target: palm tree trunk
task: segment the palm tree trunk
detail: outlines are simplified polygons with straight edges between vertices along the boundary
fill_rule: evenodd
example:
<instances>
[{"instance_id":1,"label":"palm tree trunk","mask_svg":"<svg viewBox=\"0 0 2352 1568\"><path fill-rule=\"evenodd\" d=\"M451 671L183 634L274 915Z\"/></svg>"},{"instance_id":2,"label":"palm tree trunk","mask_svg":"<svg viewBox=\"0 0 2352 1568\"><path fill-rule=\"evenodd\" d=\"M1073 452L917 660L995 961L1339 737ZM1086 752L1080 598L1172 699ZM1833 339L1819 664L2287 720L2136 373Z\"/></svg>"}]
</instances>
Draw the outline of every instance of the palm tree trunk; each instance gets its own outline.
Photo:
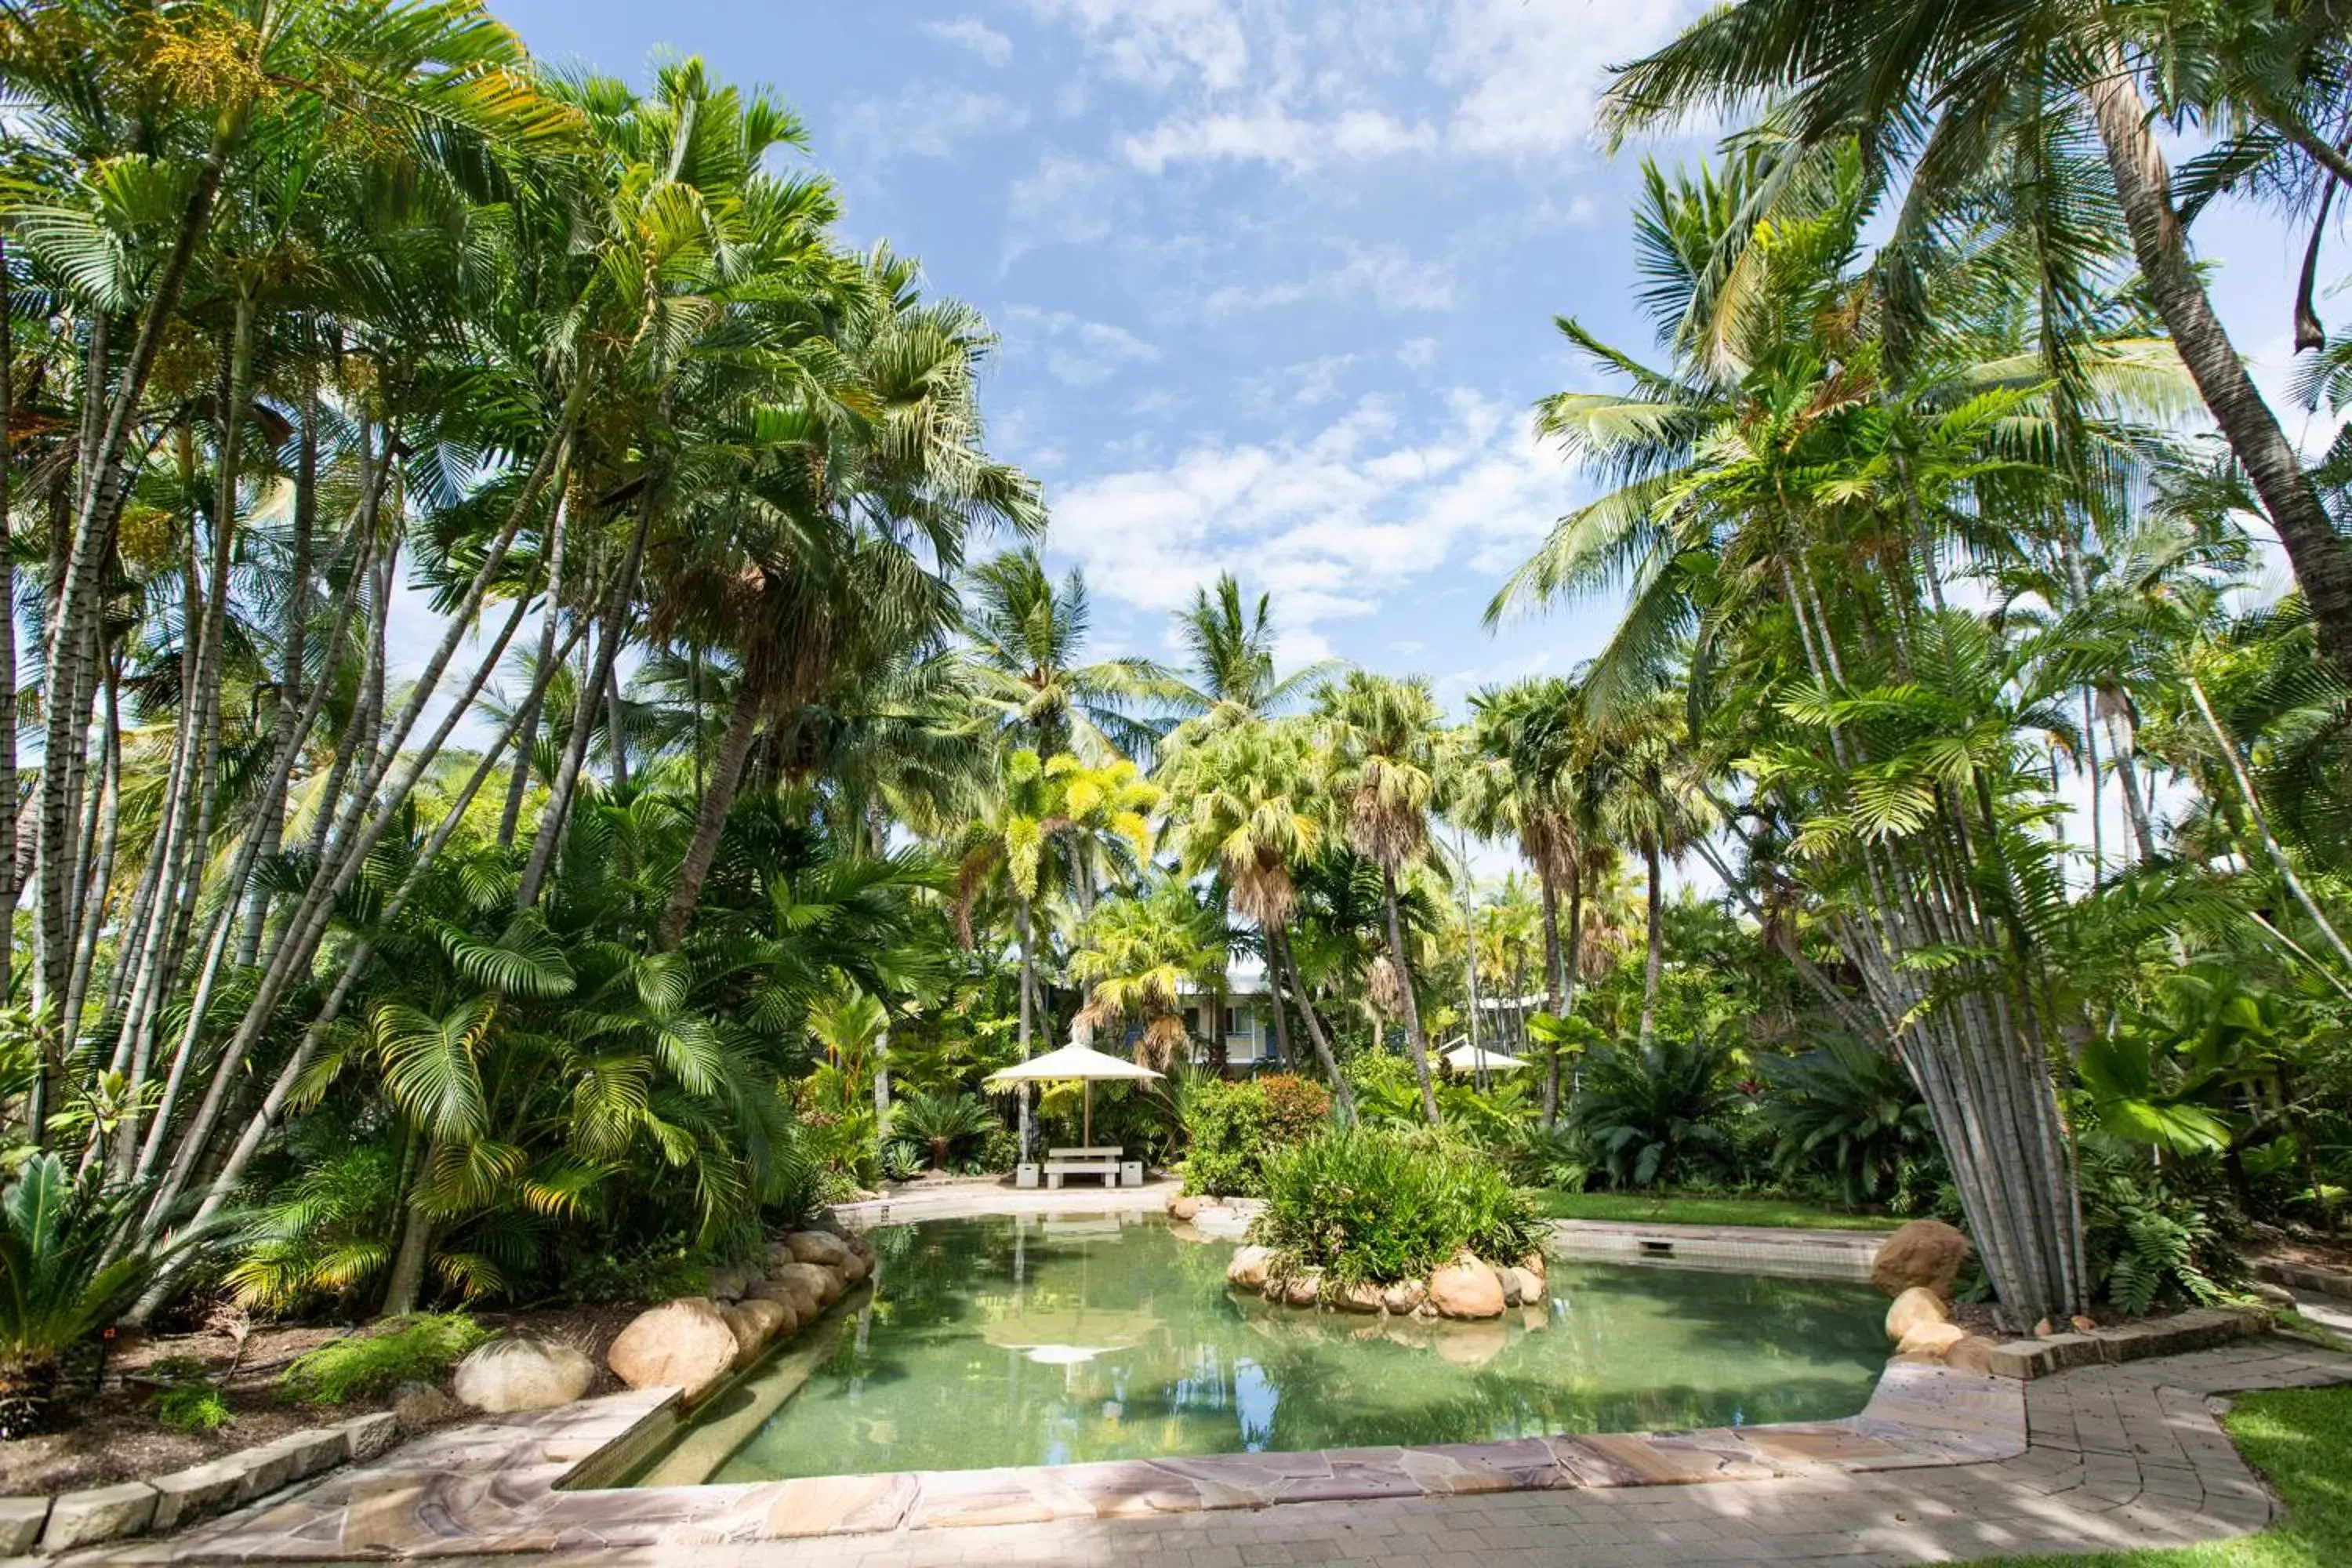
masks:
<instances>
[{"instance_id":1,"label":"palm tree trunk","mask_svg":"<svg viewBox=\"0 0 2352 1568\"><path fill-rule=\"evenodd\" d=\"M16 637L13 552L0 548L0 911L7 915L12 928L0 942L0 1001L13 997L14 916L19 889L16 881L17 760L16 755ZM10 485L13 451L11 434L13 350L10 322L12 313L5 240L0 240L0 542L10 539Z\"/></svg>"},{"instance_id":2,"label":"palm tree trunk","mask_svg":"<svg viewBox=\"0 0 2352 1568\"><path fill-rule=\"evenodd\" d=\"M545 684L535 680L520 712L520 723L509 784L502 811L497 841L501 848L511 846L519 823L520 810L529 784L541 713L541 693ZM568 486L557 500L548 552L545 613L533 671L547 666L551 659L562 614L562 597L570 498Z\"/></svg>"},{"instance_id":3,"label":"palm tree trunk","mask_svg":"<svg viewBox=\"0 0 2352 1568\"><path fill-rule=\"evenodd\" d=\"M1279 969L1294 996L1319 1064L1331 1088L1334 1105L1340 1125L1351 1124L1356 1118L1352 1093L1297 967L1286 929L1278 926L1271 932Z\"/></svg>"},{"instance_id":4,"label":"palm tree trunk","mask_svg":"<svg viewBox=\"0 0 2352 1568\"><path fill-rule=\"evenodd\" d=\"M1034 969L1030 904L1026 897L1015 897L1016 936L1019 949L1019 996L1017 1045L1021 1060L1028 1060L1032 1054ZM1033 1158L1034 1125L1029 1087L1025 1084L1019 1087L1019 1146L1024 1163Z\"/></svg>"},{"instance_id":5,"label":"palm tree trunk","mask_svg":"<svg viewBox=\"0 0 2352 1568\"><path fill-rule=\"evenodd\" d=\"M1539 859L1537 866L1541 911L1548 1011L1556 1018L1565 1018L1563 997L1565 981L1558 912L1557 888L1549 867ZM1547 1058L1541 1117L1542 1125L1548 1129L1556 1124L1559 1101L1559 1041L1547 1042Z\"/></svg>"},{"instance_id":6,"label":"palm tree trunk","mask_svg":"<svg viewBox=\"0 0 2352 1568\"><path fill-rule=\"evenodd\" d=\"M737 699L706 789L698 805L694 831L665 910L658 936L659 946L674 948L693 916L703 883L713 861L730 807L735 798L762 707L758 685L748 678L740 683Z\"/></svg>"},{"instance_id":7,"label":"palm tree trunk","mask_svg":"<svg viewBox=\"0 0 2352 1568\"><path fill-rule=\"evenodd\" d=\"M274 757L282 757L300 745L294 716L301 710L316 524L320 401L314 373L305 379L300 411L301 427L296 468L290 563L282 634L280 676L269 710L268 732ZM292 769L273 765L271 780L256 806L261 831L255 863L265 865L278 858L282 847L287 787ZM271 900L266 879L255 879L247 893L237 956L238 965L249 968L257 963Z\"/></svg>"},{"instance_id":8,"label":"palm tree trunk","mask_svg":"<svg viewBox=\"0 0 2352 1568\"><path fill-rule=\"evenodd\" d=\"M1662 970L1663 948L1661 869L1661 853L1656 840L1653 838L1643 844L1646 875L1646 946L1643 1000L1640 1019L1638 1043L1645 1050L1652 1042Z\"/></svg>"},{"instance_id":9,"label":"palm tree trunk","mask_svg":"<svg viewBox=\"0 0 2352 1568\"><path fill-rule=\"evenodd\" d=\"M1397 970L1402 992L1408 1044L1412 1058L1425 1119L1433 1128L1442 1123L1433 1082L1428 1047L1415 996L1412 974L1406 953L1393 870L1383 865L1382 876L1387 934L1391 959Z\"/></svg>"},{"instance_id":10,"label":"palm tree trunk","mask_svg":"<svg viewBox=\"0 0 2352 1568\"><path fill-rule=\"evenodd\" d=\"M594 698L601 689L602 673L614 664L625 629L626 616L654 513L655 491L649 478L640 500L635 528L604 608L599 639L575 699L572 727L535 837L532 852L518 892L517 908L525 910L534 904L553 863L558 843L566 823L589 741Z\"/></svg>"},{"instance_id":11,"label":"palm tree trunk","mask_svg":"<svg viewBox=\"0 0 2352 1568\"><path fill-rule=\"evenodd\" d=\"M1562 1010L1559 1016L1564 1020L1573 1016L1577 988L1580 976L1581 941L1585 910L1583 865L1580 862L1571 879L1570 921L1564 957L1565 973L1562 988ZM1558 1064L1556 1044L1551 1065L1553 1093L1557 1093ZM1570 1088L1571 1100L1579 1088L1576 1073L1572 1068Z\"/></svg>"},{"instance_id":12,"label":"palm tree trunk","mask_svg":"<svg viewBox=\"0 0 2352 1568\"><path fill-rule=\"evenodd\" d=\"M2348 970L2352 970L2352 951L2301 879L2285 850L2271 830L2266 815L2232 741L2221 723L2197 678L2190 676L2184 682L2228 769L2266 855L2279 873L2284 885Z\"/></svg>"},{"instance_id":13,"label":"palm tree trunk","mask_svg":"<svg viewBox=\"0 0 2352 1568\"><path fill-rule=\"evenodd\" d=\"M417 1193L433 1163L434 1146L428 1145L404 1206L402 1234L388 1278L381 1312L386 1318L406 1316L415 1310L431 1250L433 1218L417 1200Z\"/></svg>"},{"instance_id":14,"label":"palm tree trunk","mask_svg":"<svg viewBox=\"0 0 2352 1568\"><path fill-rule=\"evenodd\" d=\"M2172 203L2168 166L2149 125L2147 110L2119 42L2110 40L2100 50L2086 91L2150 298L2234 457L2252 482L2289 559L2312 614L2321 648L2339 670L2352 670L2352 549L2329 518L2289 440L2224 330L2189 256L2184 226Z\"/></svg>"}]
</instances>

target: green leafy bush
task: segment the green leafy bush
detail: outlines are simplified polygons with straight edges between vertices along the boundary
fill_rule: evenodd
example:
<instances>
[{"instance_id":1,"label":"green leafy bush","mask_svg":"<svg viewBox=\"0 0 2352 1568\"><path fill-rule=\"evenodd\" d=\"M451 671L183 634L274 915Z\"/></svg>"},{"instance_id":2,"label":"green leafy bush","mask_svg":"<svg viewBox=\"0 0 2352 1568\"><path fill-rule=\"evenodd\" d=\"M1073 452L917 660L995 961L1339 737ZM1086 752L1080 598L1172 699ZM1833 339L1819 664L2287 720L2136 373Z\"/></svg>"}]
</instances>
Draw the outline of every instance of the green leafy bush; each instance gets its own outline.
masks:
<instances>
[{"instance_id":1,"label":"green leafy bush","mask_svg":"<svg viewBox=\"0 0 2352 1568\"><path fill-rule=\"evenodd\" d=\"M1774 1136L1771 1162L1785 1181L1816 1176L1829 1183L1847 1206L1887 1202L1906 1184L1905 1163L1934 1158L1937 1147L1927 1110L1907 1071L1891 1052L1850 1037L1834 1037L1819 1047L1790 1058L1766 1058L1759 1064L1769 1089L1762 1103L1762 1119Z\"/></svg>"},{"instance_id":2,"label":"green leafy bush","mask_svg":"<svg viewBox=\"0 0 2352 1568\"><path fill-rule=\"evenodd\" d=\"M1331 1098L1322 1086L1292 1075L1274 1074L1232 1082L1205 1078L1189 1079L1182 1091L1181 1111L1189 1148L1183 1163L1185 1193L1261 1196L1265 1191L1265 1165L1271 1157L1308 1139L1328 1125Z\"/></svg>"},{"instance_id":3,"label":"green leafy bush","mask_svg":"<svg viewBox=\"0 0 2352 1568\"><path fill-rule=\"evenodd\" d=\"M334 1405L386 1392L399 1382L433 1379L488 1336L487 1331L464 1311L420 1314L397 1321L382 1332L337 1340L299 1357L280 1376L280 1388L287 1395L305 1404Z\"/></svg>"},{"instance_id":4,"label":"green leafy bush","mask_svg":"<svg viewBox=\"0 0 2352 1568\"><path fill-rule=\"evenodd\" d=\"M2111 1303L2127 1313L2141 1314L2158 1308L2207 1304L2226 1296L2242 1277L2243 1264L2214 1215L2228 1212L2223 1203L2173 1190L2138 1172L2105 1162L2087 1162L2081 1181L2086 1259L2098 1289Z\"/></svg>"},{"instance_id":5,"label":"green leafy bush","mask_svg":"<svg viewBox=\"0 0 2352 1568\"><path fill-rule=\"evenodd\" d=\"M887 1127L893 1138L915 1144L927 1154L929 1170L947 1170L951 1154L958 1145L972 1143L1000 1125L987 1106L976 1098L960 1093L916 1093L910 1094L892 1106ZM884 1161L887 1168L890 1155L886 1148Z\"/></svg>"},{"instance_id":6,"label":"green leafy bush","mask_svg":"<svg viewBox=\"0 0 2352 1568\"><path fill-rule=\"evenodd\" d=\"M212 1433L235 1420L219 1389L208 1385L192 1384L166 1389L153 1398L152 1405L159 1423L171 1429L193 1433Z\"/></svg>"},{"instance_id":7,"label":"green leafy bush","mask_svg":"<svg viewBox=\"0 0 2352 1568\"><path fill-rule=\"evenodd\" d=\"M1422 1278L1465 1248L1483 1258L1511 1262L1539 1247L1543 1224L1532 1197L1512 1186L1496 1161L1479 1154L1441 1148L1388 1130L1356 1127L1325 1132L1269 1157L1265 1166L1266 1207L1254 1226L1253 1237L1274 1249L1278 1271L1321 1270L1328 1288Z\"/></svg>"},{"instance_id":8,"label":"green leafy bush","mask_svg":"<svg viewBox=\"0 0 2352 1568\"><path fill-rule=\"evenodd\" d=\"M1596 1151L1612 1184L1621 1188L1685 1184L1696 1179L1728 1173L1736 1153L1729 1123L1742 1097L1727 1081L1730 1054L1723 1045L1705 1040L1675 1041L1662 1038L1644 1051L1625 1044L1593 1055L1585 1069L1585 1086L1571 1109L1573 1121Z\"/></svg>"}]
</instances>

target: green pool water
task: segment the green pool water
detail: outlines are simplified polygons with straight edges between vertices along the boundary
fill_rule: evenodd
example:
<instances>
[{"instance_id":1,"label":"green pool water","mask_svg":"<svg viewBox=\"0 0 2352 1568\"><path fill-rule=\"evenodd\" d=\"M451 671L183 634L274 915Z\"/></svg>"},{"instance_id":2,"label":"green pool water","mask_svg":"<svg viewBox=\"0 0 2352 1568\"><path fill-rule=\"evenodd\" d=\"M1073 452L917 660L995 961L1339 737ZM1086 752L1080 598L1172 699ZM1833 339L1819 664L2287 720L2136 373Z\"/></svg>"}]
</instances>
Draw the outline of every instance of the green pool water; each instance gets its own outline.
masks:
<instances>
[{"instance_id":1,"label":"green pool water","mask_svg":"<svg viewBox=\"0 0 2352 1568\"><path fill-rule=\"evenodd\" d=\"M1041 1464L1157 1456L1476 1440L1573 1432L1669 1428L1840 1417L1862 1408L1885 1360L1882 1302L1864 1286L1678 1269L1553 1261L1548 1307L1512 1310L1502 1323L1440 1324L1276 1307L1229 1290L1223 1280L1231 1245L1182 1241L1158 1221L1001 1219L940 1220L878 1231L876 1287L720 1396L634 1479L653 1484Z\"/></svg>"}]
</instances>

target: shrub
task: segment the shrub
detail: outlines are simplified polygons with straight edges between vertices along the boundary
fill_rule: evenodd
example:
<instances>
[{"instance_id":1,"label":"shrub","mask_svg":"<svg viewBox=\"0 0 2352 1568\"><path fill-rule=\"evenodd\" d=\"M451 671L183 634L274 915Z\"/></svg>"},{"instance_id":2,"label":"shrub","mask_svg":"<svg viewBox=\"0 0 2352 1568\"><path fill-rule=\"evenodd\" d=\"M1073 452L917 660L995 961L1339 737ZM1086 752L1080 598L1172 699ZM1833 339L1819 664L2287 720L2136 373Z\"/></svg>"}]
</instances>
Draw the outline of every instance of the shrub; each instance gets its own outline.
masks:
<instances>
[{"instance_id":1,"label":"shrub","mask_svg":"<svg viewBox=\"0 0 2352 1568\"><path fill-rule=\"evenodd\" d=\"M2228 1211L2219 1194L2200 1195L2174 1191L2146 1174L2145 1167L2086 1159L2081 1184L2086 1260L2097 1288L2112 1304L2129 1314L2143 1314L2158 1306L2191 1306L2210 1303L2230 1293L2243 1273L2236 1249L2214 1215Z\"/></svg>"},{"instance_id":2,"label":"shrub","mask_svg":"<svg viewBox=\"0 0 2352 1568\"><path fill-rule=\"evenodd\" d=\"M1937 1148L1927 1110L1907 1071L1891 1052L1846 1037L1791 1058L1766 1058L1759 1065L1770 1089L1762 1106L1762 1119L1774 1135L1772 1163L1784 1180L1816 1175L1829 1181L1848 1207L1891 1200L1905 1184L1904 1163L1933 1157Z\"/></svg>"},{"instance_id":3,"label":"shrub","mask_svg":"<svg viewBox=\"0 0 2352 1568\"><path fill-rule=\"evenodd\" d=\"M1573 1121L1597 1152L1613 1186L1643 1188L1682 1184L1697 1177L1725 1173L1733 1159L1733 1141L1727 1126L1741 1096L1727 1081L1728 1048L1709 1041L1675 1042L1661 1039L1644 1051L1623 1045L1595 1054L1586 1068L1585 1087L1573 1104Z\"/></svg>"},{"instance_id":4,"label":"shrub","mask_svg":"<svg viewBox=\"0 0 2352 1568\"><path fill-rule=\"evenodd\" d=\"M383 1393L403 1381L433 1379L488 1336L486 1331L462 1311L421 1314L396 1321L381 1333L340 1339L298 1357L280 1376L280 1388L287 1395L306 1404L334 1405Z\"/></svg>"},{"instance_id":5,"label":"shrub","mask_svg":"<svg viewBox=\"0 0 2352 1568\"><path fill-rule=\"evenodd\" d=\"M1181 1110L1189 1149L1183 1163L1186 1194L1261 1195L1265 1191L1266 1161L1276 1152L1301 1143L1327 1125L1330 1104L1329 1093L1319 1085L1293 1076L1276 1074L1233 1083L1208 1078L1192 1079L1183 1087Z\"/></svg>"},{"instance_id":6,"label":"shrub","mask_svg":"<svg viewBox=\"0 0 2352 1568\"><path fill-rule=\"evenodd\" d=\"M174 1430L194 1433L212 1433L235 1420L219 1389L199 1384L175 1387L162 1391L152 1403L159 1424Z\"/></svg>"},{"instance_id":7,"label":"shrub","mask_svg":"<svg viewBox=\"0 0 2352 1568\"><path fill-rule=\"evenodd\" d=\"M927 1152L929 1170L946 1170L955 1145L973 1142L998 1127L997 1119L981 1100L961 1093L917 1093L908 1096L892 1106L888 1124L891 1136L915 1144Z\"/></svg>"},{"instance_id":8,"label":"shrub","mask_svg":"<svg viewBox=\"0 0 2352 1568\"><path fill-rule=\"evenodd\" d=\"M1329 1288L1423 1278L1465 1248L1484 1258L1515 1261L1540 1246L1541 1220L1530 1197L1513 1187L1492 1159L1422 1145L1403 1135L1374 1128L1333 1129L1269 1157L1265 1167L1266 1207L1254 1226L1253 1237L1274 1249L1279 1270L1320 1269Z\"/></svg>"}]
</instances>

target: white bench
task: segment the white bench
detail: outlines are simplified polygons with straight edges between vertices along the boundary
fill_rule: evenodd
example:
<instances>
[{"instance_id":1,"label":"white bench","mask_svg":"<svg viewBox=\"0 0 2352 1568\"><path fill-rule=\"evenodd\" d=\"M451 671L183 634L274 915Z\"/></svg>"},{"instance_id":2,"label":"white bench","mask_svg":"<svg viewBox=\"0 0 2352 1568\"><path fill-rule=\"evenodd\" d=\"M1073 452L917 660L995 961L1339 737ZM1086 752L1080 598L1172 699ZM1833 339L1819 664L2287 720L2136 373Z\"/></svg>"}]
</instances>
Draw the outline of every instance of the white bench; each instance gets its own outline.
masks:
<instances>
[{"instance_id":1,"label":"white bench","mask_svg":"<svg viewBox=\"0 0 2352 1568\"><path fill-rule=\"evenodd\" d=\"M1092 1175L1101 1177L1107 1186L1119 1185L1119 1170L1124 1149L1115 1147L1050 1148L1043 1167L1048 1189L1059 1190L1066 1175Z\"/></svg>"}]
</instances>

